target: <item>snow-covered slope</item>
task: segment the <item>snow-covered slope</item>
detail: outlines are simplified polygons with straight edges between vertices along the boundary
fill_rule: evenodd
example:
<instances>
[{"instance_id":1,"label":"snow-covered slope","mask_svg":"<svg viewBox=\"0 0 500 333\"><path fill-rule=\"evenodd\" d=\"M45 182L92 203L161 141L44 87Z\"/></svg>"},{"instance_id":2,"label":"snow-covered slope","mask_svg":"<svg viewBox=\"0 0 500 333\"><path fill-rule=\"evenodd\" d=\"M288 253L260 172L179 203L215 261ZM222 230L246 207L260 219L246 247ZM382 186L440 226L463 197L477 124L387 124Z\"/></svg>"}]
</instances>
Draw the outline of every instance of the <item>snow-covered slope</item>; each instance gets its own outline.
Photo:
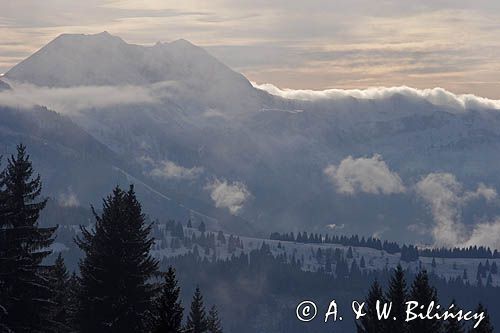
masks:
<instances>
[{"instance_id":1,"label":"snow-covered slope","mask_svg":"<svg viewBox=\"0 0 500 333\"><path fill-rule=\"evenodd\" d=\"M154 225L153 232L155 239L151 254L160 261L164 258L171 258L185 255L193 251L195 246L200 257L210 261L215 260L225 260L237 257L242 253L247 254L254 250L260 249L264 243L269 246L270 251L275 257L280 256L286 257L288 261L292 262L293 258L300 263L302 270L309 271L325 270L325 257L317 258L318 249L325 253L329 250L339 250L350 268L354 260L359 267L362 257L366 267L360 267L360 271L380 271L386 269L394 269L398 264L414 273L424 269L448 280L461 279L465 283L476 286L478 282L476 274L480 263L485 267L487 260L489 266L495 262L500 266L500 259L450 258L439 258L421 257L417 260L410 262L401 261L401 253L390 254L384 251L363 247L351 247L353 254L351 258L347 254L350 247L334 244L307 244L224 234L225 242L218 241L218 233L214 233L216 247L207 249L199 244L189 242L188 247L183 240L175 236L169 231L164 223L159 222ZM61 227L58 231L57 245L53 248L56 253L61 252L69 262L76 263L78 254L72 241L75 236L80 232L77 226L67 225ZM183 227L184 237L188 239L199 238L201 234L197 229ZM230 237L237 237L242 246L232 247L227 245ZM493 273L491 285L500 287L500 273ZM337 261L333 258L331 269L327 270L330 274L335 274ZM484 277L482 282L485 286L488 281Z\"/></svg>"}]
</instances>

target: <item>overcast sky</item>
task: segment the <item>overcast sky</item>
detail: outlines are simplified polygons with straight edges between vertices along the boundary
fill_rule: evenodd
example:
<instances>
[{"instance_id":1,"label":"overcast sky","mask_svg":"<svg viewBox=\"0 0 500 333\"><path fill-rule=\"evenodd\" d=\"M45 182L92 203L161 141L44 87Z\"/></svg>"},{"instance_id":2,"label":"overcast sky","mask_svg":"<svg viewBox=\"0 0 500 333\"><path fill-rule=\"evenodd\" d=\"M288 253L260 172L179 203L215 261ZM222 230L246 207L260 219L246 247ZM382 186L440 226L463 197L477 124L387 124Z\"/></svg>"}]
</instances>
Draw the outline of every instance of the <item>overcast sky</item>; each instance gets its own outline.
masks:
<instances>
[{"instance_id":1,"label":"overcast sky","mask_svg":"<svg viewBox=\"0 0 500 333\"><path fill-rule=\"evenodd\" d=\"M283 88L362 88L372 86L394 86L407 85L419 88L442 87L457 93L469 93L500 99L500 0L424 0L414 1L392 0L331 0L327 1L277 0L272 1L254 0L169 1L161 0L89 0L81 1L59 0L0 0L0 73L4 72L61 33L97 33L105 30L121 37L130 43L147 44L184 38L203 47L227 64L258 83L272 83Z\"/></svg>"}]
</instances>

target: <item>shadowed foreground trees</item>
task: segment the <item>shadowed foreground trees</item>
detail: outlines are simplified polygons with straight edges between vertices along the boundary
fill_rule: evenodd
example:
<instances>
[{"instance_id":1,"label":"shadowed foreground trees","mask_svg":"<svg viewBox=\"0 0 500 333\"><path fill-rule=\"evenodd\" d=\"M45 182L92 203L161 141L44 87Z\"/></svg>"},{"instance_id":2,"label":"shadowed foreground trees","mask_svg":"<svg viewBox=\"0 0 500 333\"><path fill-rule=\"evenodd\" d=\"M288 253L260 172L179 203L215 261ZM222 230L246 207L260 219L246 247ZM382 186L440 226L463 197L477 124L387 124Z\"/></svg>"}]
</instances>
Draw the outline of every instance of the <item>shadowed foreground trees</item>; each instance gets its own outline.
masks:
<instances>
[{"instance_id":1,"label":"shadowed foreground trees","mask_svg":"<svg viewBox=\"0 0 500 333\"><path fill-rule=\"evenodd\" d=\"M69 274L60 253L52 266L44 263L50 254L56 227L44 228L38 226L39 217L48 199L40 199L42 188L40 175L36 175L24 145L18 145L16 154L9 157L6 168L0 174L0 333L49 332L187 332L188 328L182 327L183 309L179 299L180 290L172 267L164 275L165 281L158 281L158 262L149 254L154 241L151 235L151 226L147 222L132 185L127 192L117 187L103 202L102 213L98 215L94 209L95 225L89 228L81 227L81 234L75 241L85 255L79 264L81 276ZM196 332L207 333L209 323L214 332L221 332L221 325L216 310L210 313L209 321L205 316L201 293L197 289L192 306L193 311L187 324L195 322Z\"/></svg>"},{"instance_id":2,"label":"shadowed foreground trees","mask_svg":"<svg viewBox=\"0 0 500 333\"><path fill-rule=\"evenodd\" d=\"M467 324L451 316L445 320L441 319L435 319L434 314L443 312L435 307L429 314L434 319L422 319L406 321L406 301L414 301L421 305L427 306L433 302L437 307L438 303L437 289L430 285L428 275L425 270L420 271L416 276L412 284L409 293L406 287L406 283L405 274L400 265L394 271L392 276L389 282L388 291L385 297L377 280L372 284L365 304L366 316L362 317L356 325L358 333L384 333L388 332L395 333L464 333L466 324L469 328L468 333L492 333L493 331L489 316L485 308L480 304L474 312L479 313L484 312L485 316L477 328L473 328L475 323L470 322ZM390 313L390 317L386 320L379 318L375 310L377 299L382 303L387 302L392 302L392 309ZM453 302L454 305L453 312L459 312L459 307Z\"/></svg>"},{"instance_id":3,"label":"shadowed foreground trees","mask_svg":"<svg viewBox=\"0 0 500 333\"><path fill-rule=\"evenodd\" d=\"M48 249L54 241L53 237L56 227L42 228L37 225L40 213L46 204L47 199L40 199L42 187L40 176L35 174L28 154L24 145L18 145L16 155L11 156L4 171L0 175L0 328L5 331L24 332L40 332L59 326L53 315L55 303L51 300L54 291L51 284L50 267L43 264L43 260L52 252Z\"/></svg>"},{"instance_id":4,"label":"shadowed foreground trees","mask_svg":"<svg viewBox=\"0 0 500 333\"><path fill-rule=\"evenodd\" d=\"M157 261L152 258L149 253L154 240L150 236L151 226L146 224L145 217L137 200L132 185L126 193L117 186L113 191L103 202L103 211L100 216L94 211L96 222L92 231L81 226L82 236L76 239L77 244L85 254L80 263L80 305L78 313L81 332L97 332L101 331L116 332L137 332L146 330L155 289L150 281L157 269Z\"/></svg>"}]
</instances>

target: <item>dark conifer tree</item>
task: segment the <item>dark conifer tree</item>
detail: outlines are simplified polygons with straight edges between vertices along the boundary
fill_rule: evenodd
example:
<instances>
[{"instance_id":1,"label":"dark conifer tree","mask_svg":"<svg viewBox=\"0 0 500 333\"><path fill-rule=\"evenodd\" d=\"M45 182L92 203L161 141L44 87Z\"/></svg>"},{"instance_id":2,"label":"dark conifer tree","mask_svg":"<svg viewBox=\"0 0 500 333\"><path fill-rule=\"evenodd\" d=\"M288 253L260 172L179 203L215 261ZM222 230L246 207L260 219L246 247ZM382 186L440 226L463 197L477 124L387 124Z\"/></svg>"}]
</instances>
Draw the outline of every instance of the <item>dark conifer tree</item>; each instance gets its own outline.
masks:
<instances>
[{"instance_id":1,"label":"dark conifer tree","mask_svg":"<svg viewBox=\"0 0 500 333\"><path fill-rule=\"evenodd\" d=\"M405 322L406 314L406 305L405 303L407 299L407 286L403 270L401 266L402 265L398 265L394 272L393 276L391 278L388 291L386 297L388 302L392 302L391 317L386 322L386 332L403 333L407 332L407 326ZM396 318L396 320L392 320L392 316Z\"/></svg>"},{"instance_id":2,"label":"dark conifer tree","mask_svg":"<svg viewBox=\"0 0 500 333\"><path fill-rule=\"evenodd\" d=\"M95 227L91 230L81 227L82 235L76 239L77 245L84 251L84 257L80 262L81 282L81 291L79 297L78 321L82 332L143 332L148 322L155 290L149 280L156 271L158 263L151 257L150 250L154 239L150 237L151 225L146 225L146 220L140 204L136 198L133 187L131 185L129 191L125 192L118 187L103 201L103 211L100 216L94 211L96 222Z\"/></svg>"},{"instance_id":3,"label":"dark conifer tree","mask_svg":"<svg viewBox=\"0 0 500 333\"><path fill-rule=\"evenodd\" d=\"M380 307L382 307L385 300L382 289L379 283L376 280L371 287L367 298L365 307L366 311L366 315L360 319L359 323L356 321L357 333L385 333L385 324L386 324L384 320L379 320L377 313L377 301L381 301Z\"/></svg>"},{"instance_id":4,"label":"dark conifer tree","mask_svg":"<svg viewBox=\"0 0 500 333\"><path fill-rule=\"evenodd\" d=\"M346 257L349 259L352 259L353 257L353 250L351 246L349 246Z\"/></svg>"},{"instance_id":5,"label":"dark conifer tree","mask_svg":"<svg viewBox=\"0 0 500 333\"><path fill-rule=\"evenodd\" d=\"M72 331L75 331L78 326L78 320L79 300L80 293L81 287L79 279L74 271L69 278L67 287L68 291L68 303L66 311L67 315L66 323L70 327Z\"/></svg>"},{"instance_id":6,"label":"dark conifer tree","mask_svg":"<svg viewBox=\"0 0 500 333\"><path fill-rule=\"evenodd\" d=\"M459 321L455 318L450 317L444 324L444 333L465 333L465 329L463 321ZM454 310L458 311L459 309L456 305L455 299L450 303L454 305L453 311Z\"/></svg>"},{"instance_id":7,"label":"dark conifer tree","mask_svg":"<svg viewBox=\"0 0 500 333\"><path fill-rule=\"evenodd\" d=\"M479 304L478 307L475 312L478 313L484 312L485 316L484 320L481 322L477 328L473 328L473 326L469 331L469 333L493 333L494 331L489 315L486 309L487 308L484 308L482 304Z\"/></svg>"},{"instance_id":8,"label":"dark conifer tree","mask_svg":"<svg viewBox=\"0 0 500 333\"><path fill-rule=\"evenodd\" d=\"M423 269L416 276L411 288L409 299L418 303L428 305L432 302L435 304L434 309L438 304L437 292L435 288L430 286L427 272ZM408 323L408 332L415 333L440 332L442 324L441 320L414 320ZM438 311L434 310L430 315L434 315Z\"/></svg>"},{"instance_id":9,"label":"dark conifer tree","mask_svg":"<svg viewBox=\"0 0 500 333\"><path fill-rule=\"evenodd\" d=\"M366 268L366 264L364 256L362 256L360 262L360 268L364 268L362 269Z\"/></svg>"},{"instance_id":10,"label":"dark conifer tree","mask_svg":"<svg viewBox=\"0 0 500 333\"><path fill-rule=\"evenodd\" d=\"M496 262L494 261L491 266L491 274L496 275L498 272L498 268Z\"/></svg>"},{"instance_id":11,"label":"dark conifer tree","mask_svg":"<svg viewBox=\"0 0 500 333\"><path fill-rule=\"evenodd\" d=\"M46 331L57 325L52 321L53 305L51 301L53 292L50 282L50 267L42 265L42 261L51 253L48 249L54 240L53 236L57 227L49 228L42 228L37 225L40 213L46 205L47 199L39 199L42 187L40 175L34 175L34 170L25 146L21 144L17 148L17 154L11 156L6 167L0 178L0 274L1 303L0 312L1 325L15 332L35 332Z\"/></svg>"},{"instance_id":12,"label":"dark conifer tree","mask_svg":"<svg viewBox=\"0 0 500 333\"><path fill-rule=\"evenodd\" d=\"M203 301L203 297L199 288L197 287L193 297L191 305L190 312L188 316L186 327L186 332L195 333L205 333L207 330L207 321L205 309Z\"/></svg>"},{"instance_id":13,"label":"dark conifer tree","mask_svg":"<svg viewBox=\"0 0 500 333\"><path fill-rule=\"evenodd\" d=\"M208 315L207 322L208 333L223 333L223 330L221 320L219 317L218 312L215 306L212 306L210 310Z\"/></svg>"},{"instance_id":14,"label":"dark conifer tree","mask_svg":"<svg viewBox=\"0 0 500 333\"><path fill-rule=\"evenodd\" d=\"M180 290L176 279L175 270L170 266L168 270L165 274L165 279L160 296L158 300L157 311L153 332L160 333L168 332L171 333L178 333L183 332L182 328L183 310L184 310L179 299Z\"/></svg>"},{"instance_id":15,"label":"dark conifer tree","mask_svg":"<svg viewBox=\"0 0 500 333\"><path fill-rule=\"evenodd\" d=\"M54 293L52 302L53 301L55 305L55 310L53 315L56 322L61 324L56 330L58 332L67 332L71 326L71 324L68 309L70 308L71 304L69 285L69 280L70 278L68 272L61 254L59 254L52 269L52 280Z\"/></svg>"}]
</instances>

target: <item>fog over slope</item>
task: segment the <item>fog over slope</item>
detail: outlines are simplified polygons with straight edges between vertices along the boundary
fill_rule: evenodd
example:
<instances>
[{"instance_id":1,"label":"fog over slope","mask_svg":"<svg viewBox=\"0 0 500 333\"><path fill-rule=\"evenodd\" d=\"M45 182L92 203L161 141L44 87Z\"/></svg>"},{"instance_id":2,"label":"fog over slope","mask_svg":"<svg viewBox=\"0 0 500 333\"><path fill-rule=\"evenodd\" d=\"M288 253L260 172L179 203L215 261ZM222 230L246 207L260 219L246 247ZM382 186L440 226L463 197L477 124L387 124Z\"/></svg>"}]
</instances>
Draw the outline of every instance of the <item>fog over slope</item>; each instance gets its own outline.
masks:
<instances>
[{"instance_id":1,"label":"fog over slope","mask_svg":"<svg viewBox=\"0 0 500 333\"><path fill-rule=\"evenodd\" d=\"M210 216L250 226L253 232L267 234L270 230L357 233L407 241L425 242L450 246L475 242L500 248L500 238L491 234L500 228L496 216L500 214L496 189L500 187L497 162L500 158L500 102L469 95L455 95L442 89L419 90L406 87L359 90L296 91L279 89L271 85L254 85L203 50L184 40L147 46L132 45L106 33L94 35L62 35L6 73L4 79L13 88L0 92L0 104L22 109L41 104L64 114L119 158L127 161L127 172L180 204ZM88 197L101 195L90 189L74 185L72 195ZM444 237L452 230L452 237Z\"/></svg>"}]
</instances>

